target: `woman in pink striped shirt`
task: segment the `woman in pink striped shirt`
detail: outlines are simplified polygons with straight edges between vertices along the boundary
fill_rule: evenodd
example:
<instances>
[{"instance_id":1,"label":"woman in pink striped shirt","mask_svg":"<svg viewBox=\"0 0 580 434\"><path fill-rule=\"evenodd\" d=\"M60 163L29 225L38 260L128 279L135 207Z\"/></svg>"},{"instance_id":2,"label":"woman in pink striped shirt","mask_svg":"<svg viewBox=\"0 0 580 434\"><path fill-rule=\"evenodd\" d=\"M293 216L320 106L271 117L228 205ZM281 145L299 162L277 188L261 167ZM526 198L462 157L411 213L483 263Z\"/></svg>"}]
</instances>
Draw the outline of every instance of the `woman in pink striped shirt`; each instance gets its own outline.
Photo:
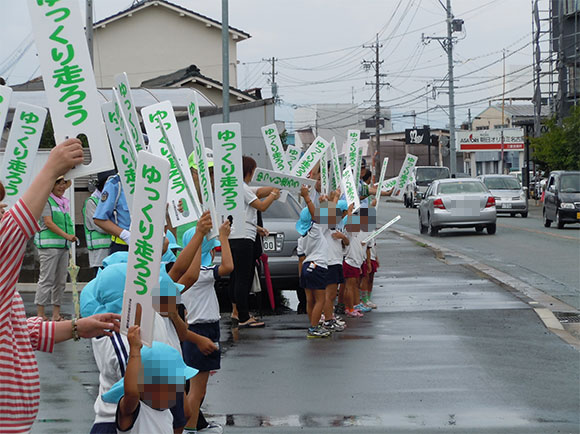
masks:
<instances>
[{"instance_id":1,"label":"woman in pink striped shirt","mask_svg":"<svg viewBox=\"0 0 580 434\"><path fill-rule=\"evenodd\" d=\"M38 229L38 221L56 179L78 164L82 164L83 156L81 144L78 139L69 139L57 146L51 151L48 161L19 201L7 212L0 204L0 433L28 433L34 421L38 410L40 394L39 374L34 351L39 350L52 353L54 344L73 338L77 340L81 337L88 338L104 335L110 335L110 330L118 331L120 316L115 314L102 314L76 320L57 322L47 322L38 317L26 318L22 299L16 289L20 269L27 241ZM4 189L0 183L0 202L4 197Z\"/></svg>"}]
</instances>

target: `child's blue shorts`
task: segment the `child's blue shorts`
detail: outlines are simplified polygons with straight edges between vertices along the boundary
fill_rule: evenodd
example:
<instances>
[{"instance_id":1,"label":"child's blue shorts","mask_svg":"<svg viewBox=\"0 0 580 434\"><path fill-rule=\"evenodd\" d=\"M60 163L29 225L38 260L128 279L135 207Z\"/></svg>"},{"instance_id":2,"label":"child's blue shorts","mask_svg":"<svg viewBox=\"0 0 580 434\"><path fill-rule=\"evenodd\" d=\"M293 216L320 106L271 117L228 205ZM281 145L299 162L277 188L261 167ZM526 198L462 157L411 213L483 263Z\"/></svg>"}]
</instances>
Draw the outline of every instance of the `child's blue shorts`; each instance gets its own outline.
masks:
<instances>
[{"instance_id":1,"label":"child's blue shorts","mask_svg":"<svg viewBox=\"0 0 580 434\"><path fill-rule=\"evenodd\" d=\"M220 339L220 332L219 321L208 323L189 324L189 330L199 335L204 336L210 339L218 346L218 350L206 356L198 348L194 343L187 341L182 343L184 361L189 366L199 370L200 371L210 371L220 369L221 350L219 345Z\"/></svg>"}]
</instances>

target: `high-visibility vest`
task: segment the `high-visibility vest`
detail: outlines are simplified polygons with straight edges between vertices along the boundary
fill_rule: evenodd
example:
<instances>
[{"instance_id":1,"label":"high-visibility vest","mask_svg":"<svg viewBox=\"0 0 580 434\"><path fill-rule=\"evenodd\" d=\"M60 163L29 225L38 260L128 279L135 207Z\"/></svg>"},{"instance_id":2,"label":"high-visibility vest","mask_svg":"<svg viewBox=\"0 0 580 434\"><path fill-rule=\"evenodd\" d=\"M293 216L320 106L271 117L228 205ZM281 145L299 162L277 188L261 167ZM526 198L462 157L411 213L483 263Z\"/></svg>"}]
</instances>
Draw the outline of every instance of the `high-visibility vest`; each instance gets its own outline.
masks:
<instances>
[{"instance_id":1,"label":"high-visibility vest","mask_svg":"<svg viewBox=\"0 0 580 434\"><path fill-rule=\"evenodd\" d=\"M111 243L111 239L110 235L106 233L102 233L96 230L89 230L87 226L87 221L86 208L88 201L93 201L97 206L99 201L96 197L90 196L85 202L82 210L84 221L84 229L87 246L87 250L105 249L109 248ZM92 219L92 215L88 217Z\"/></svg>"},{"instance_id":2,"label":"high-visibility vest","mask_svg":"<svg viewBox=\"0 0 580 434\"><path fill-rule=\"evenodd\" d=\"M70 246L70 242L64 238L56 234L47 228L36 233L34 237L34 243L37 248L67 248ZM52 220L56 225L66 233L70 235L74 235L74 226L69 213L64 213L53 198L49 197L48 202L50 206Z\"/></svg>"}]
</instances>

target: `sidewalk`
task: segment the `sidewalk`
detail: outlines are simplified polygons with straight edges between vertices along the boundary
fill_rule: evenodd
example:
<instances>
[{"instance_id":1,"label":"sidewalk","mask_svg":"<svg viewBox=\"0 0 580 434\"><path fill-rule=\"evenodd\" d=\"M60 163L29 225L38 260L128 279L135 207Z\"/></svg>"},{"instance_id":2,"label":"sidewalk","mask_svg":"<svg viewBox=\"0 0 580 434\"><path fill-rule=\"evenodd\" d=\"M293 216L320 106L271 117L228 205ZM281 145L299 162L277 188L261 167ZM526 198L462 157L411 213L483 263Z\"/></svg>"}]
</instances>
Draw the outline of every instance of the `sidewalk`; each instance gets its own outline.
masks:
<instances>
[{"instance_id":1,"label":"sidewalk","mask_svg":"<svg viewBox=\"0 0 580 434\"><path fill-rule=\"evenodd\" d=\"M445 263L436 259L431 251L389 232L378 241L381 266L375 280L375 301L380 308L358 320L349 320L347 330L328 339L306 340L306 316L291 314L264 318L267 323L266 329L240 330L235 341L227 318L222 319L222 369L211 377L204 406L210 418L227 425L225 432L256 433L396 432L527 433L580 433L578 385L580 372L580 359L576 350L548 331L531 308L511 293L476 275L462 265ZM33 433L88 433L93 417L92 404L98 390L98 374L90 353L90 342L59 344L52 355L37 353L41 374L41 408ZM23 295L29 315L34 313L33 293ZM68 314L72 308L69 302L62 310Z\"/></svg>"}]
</instances>

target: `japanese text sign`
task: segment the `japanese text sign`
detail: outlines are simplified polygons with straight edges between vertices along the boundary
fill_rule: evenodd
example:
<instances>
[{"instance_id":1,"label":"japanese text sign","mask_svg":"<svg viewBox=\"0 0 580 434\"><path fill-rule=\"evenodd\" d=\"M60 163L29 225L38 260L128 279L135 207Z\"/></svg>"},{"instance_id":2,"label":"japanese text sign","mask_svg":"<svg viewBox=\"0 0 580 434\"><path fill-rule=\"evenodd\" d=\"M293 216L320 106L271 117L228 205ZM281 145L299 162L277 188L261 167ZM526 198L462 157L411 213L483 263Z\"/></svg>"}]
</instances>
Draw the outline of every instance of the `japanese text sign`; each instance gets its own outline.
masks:
<instances>
[{"instance_id":1,"label":"japanese text sign","mask_svg":"<svg viewBox=\"0 0 580 434\"><path fill-rule=\"evenodd\" d=\"M245 204L244 183L242 159L241 127L239 123L221 123L212 125L212 141L214 156L214 176L216 209L221 223L229 216L233 216L233 225L230 238L245 238L246 208L250 204Z\"/></svg>"},{"instance_id":2,"label":"japanese text sign","mask_svg":"<svg viewBox=\"0 0 580 434\"><path fill-rule=\"evenodd\" d=\"M272 124L261 127L261 130L266 146L268 156L269 156L273 171L284 173L290 173L290 169L291 169L286 160L286 155L279 136L276 124Z\"/></svg>"},{"instance_id":3,"label":"japanese text sign","mask_svg":"<svg viewBox=\"0 0 580 434\"><path fill-rule=\"evenodd\" d=\"M331 181L332 189L335 190L339 188L341 180L341 174L342 168L341 168L334 136L330 143L329 152L330 150L331 164L332 174Z\"/></svg>"},{"instance_id":4,"label":"japanese text sign","mask_svg":"<svg viewBox=\"0 0 580 434\"><path fill-rule=\"evenodd\" d=\"M123 127L123 122L121 118L121 109L119 104L113 98L113 101L102 104L102 110L109 139L120 178L129 209L131 210L134 196L137 159L137 154L131 142L127 138L126 130Z\"/></svg>"},{"instance_id":5,"label":"japanese text sign","mask_svg":"<svg viewBox=\"0 0 580 434\"><path fill-rule=\"evenodd\" d=\"M364 244L368 243L371 240L376 237L381 233L398 221L401 217L398 215L380 228L376 230L367 236L362 242Z\"/></svg>"},{"instance_id":6,"label":"japanese text sign","mask_svg":"<svg viewBox=\"0 0 580 434\"><path fill-rule=\"evenodd\" d=\"M299 161L294 166L291 174L298 177L305 177L314 167L319 161L330 145L327 141L320 137L317 137Z\"/></svg>"},{"instance_id":7,"label":"japanese text sign","mask_svg":"<svg viewBox=\"0 0 580 434\"><path fill-rule=\"evenodd\" d=\"M281 189L299 193L302 185L315 186L316 182L315 180L307 178L300 178L264 169L260 168L256 168L252 181L252 184L261 186L274 187Z\"/></svg>"},{"instance_id":8,"label":"japanese text sign","mask_svg":"<svg viewBox=\"0 0 580 434\"><path fill-rule=\"evenodd\" d=\"M377 212L377 216L378 214L378 209L383 188L384 183L383 183L387 168L389 159L388 157L385 157L381 169L380 177L379 177L377 190L376 197L376 203L375 208Z\"/></svg>"},{"instance_id":9,"label":"japanese text sign","mask_svg":"<svg viewBox=\"0 0 580 434\"><path fill-rule=\"evenodd\" d=\"M329 187L328 166L328 157L327 159L328 152L328 148L327 151L323 153L320 162L320 166L321 194L328 195L329 191Z\"/></svg>"},{"instance_id":10,"label":"japanese text sign","mask_svg":"<svg viewBox=\"0 0 580 434\"><path fill-rule=\"evenodd\" d=\"M401 194L406 185L410 182L412 174L412 170L417 163L418 157L411 154L407 154L400 170L397 181L396 186L395 195Z\"/></svg>"},{"instance_id":11,"label":"japanese text sign","mask_svg":"<svg viewBox=\"0 0 580 434\"><path fill-rule=\"evenodd\" d=\"M342 172L341 189L345 195L347 202L349 206L354 203L354 210L360 209L360 199L358 195L358 183L355 183L353 175L351 168L349 166Z\"/></svg>"},{"instance_id":12,"label":"japanese text sign","mask_svg":"<svg viewBox=\"0 0 580 434\"><path fill-rule=\"evenodd\" d=\"M196 221L201 214L201 208L185 152L173 109L169 101L166 101L145 107L141 111L143 120L149 139L149 151L155 155L166 158L170 163L170 176L168 198L168 211L172 225L176 227ZM159 119L165 131L167 137L165 137L160 125ZM181 200L182 206L182 212L177 208ZM172 150L176 153L174 158Z\"/></svg>"},{"instance_id":13,"label":"japanese text sign","mask_svg":"<svg viewBox=\"0 0 580 434\"><path fill-rule=\"evenodd\" d=\"M300 156L300 150L297 146L293 145L288 145L286 151L286 161L288 165L289 171L290 174L295 164L298 160Z\"/></svg>"},{"instance_id":14,"label":"japanese text sign","mask_svg":"<svg viewBox=\"0 0 580 434\"><path fill-rule=\"evenodd\" d=\"M6 118L9 110L9 105L11 96L13 91L10 87L0 85L0 131L3 131L5 123Z\"/></svg>"},{"instance_id":15,"label":"japanese text sign","mask_svg":"<svg viewBox=\"0 0 580 434\"><path fill-rule=\"evenodd\" d=\"M0 172L0 180L4 185L6 194L3 201L9 206L14 205L28 187L32 176L34 162L42 135L47 112L44 108L19 102L16 108Z\"/></svg>"},{"instance_id":16,"label":"japanese text sign","mask_svg":"<svg viewBox=\"0 0 580 434\"><path fill-rule=\"evenodd\" d=\"M188 115L192 136L194 161L197 167L197 173L199 184L199 190L204 210L209 210L212 221L212 228L207 237L210 239L219 236L219 222L216 211L213 191L208 164L206 156L204 139L197 95L195 93L193 97L188 103Z\"/></svg>"},{"instance_id":17,"label":"japanese text sign","mask_svg":"<svg viewBox=\"0 0 580 434\"><path fill-rule=\"evenodd\" d=\"M132 218L128 260L121 323L121 332L126 335L130 326L137 324L141 326L141 337L144 344L151 346L153 339L154 313L152 292L159 287L159 280L163 241L168 187L169 181L170 163L164 158L153 155L144 151L138 153L137 164L137 173L135 187L135 195L131 214Z\"/></svg>"},{"instance_id":18,"label":"japanese text sign","mask_svg":"<svg viewBox=\"0 0 580 434\"><path fill-rule=\"evenodd\" d=\"M362 147L359 146L357 153L356 166L353 167L355 167L354 176L355 181L359 182L357 181L360 179L361 169L362 157L363 151Z\"/></svg>"},{"instance_id":19,"label":"japanese text sign","mask_svg":"<svg viewBox=\"0 0 580 434\"><path fill-rule=\"evenodd\" d=\"M91 153L91 164L77 166L71 170L67 176L73 178L108 170L114 167L110 149L107 145L107 136L101 113L100 102L86 40L84 29L84 20L80 12L79 2L75 0L29 0L28 3L34 35L52 122L57 144L70 137L77 137L82 134L86 135Z\"/></svg>"},{"instance_id":20,"label":"japanese text sign","mask_svg":"<svg viewBox=\"0 0 580 434\"><path fill-rule=\"evenodd\" d=\"M358 156L359 143L360 135L360 130L348 130L347 135L347 146L346 150L348 158L347 163L351 168L356 169L356 164Z\"/></svg>"},{"instance_id":21,"label":"japanese text sign","mask_svg":"<svg viewBox=\"0 0 580 434\"><path fill-rule=\"evenodd\" d=\"M136 151L147 150L145 143L144 137L139 124L139 120L128 79L127 74L125 73L115 75L115 82L117 86L121 105L121 109L134 144Z\"/></svg>"}]
</instances>

